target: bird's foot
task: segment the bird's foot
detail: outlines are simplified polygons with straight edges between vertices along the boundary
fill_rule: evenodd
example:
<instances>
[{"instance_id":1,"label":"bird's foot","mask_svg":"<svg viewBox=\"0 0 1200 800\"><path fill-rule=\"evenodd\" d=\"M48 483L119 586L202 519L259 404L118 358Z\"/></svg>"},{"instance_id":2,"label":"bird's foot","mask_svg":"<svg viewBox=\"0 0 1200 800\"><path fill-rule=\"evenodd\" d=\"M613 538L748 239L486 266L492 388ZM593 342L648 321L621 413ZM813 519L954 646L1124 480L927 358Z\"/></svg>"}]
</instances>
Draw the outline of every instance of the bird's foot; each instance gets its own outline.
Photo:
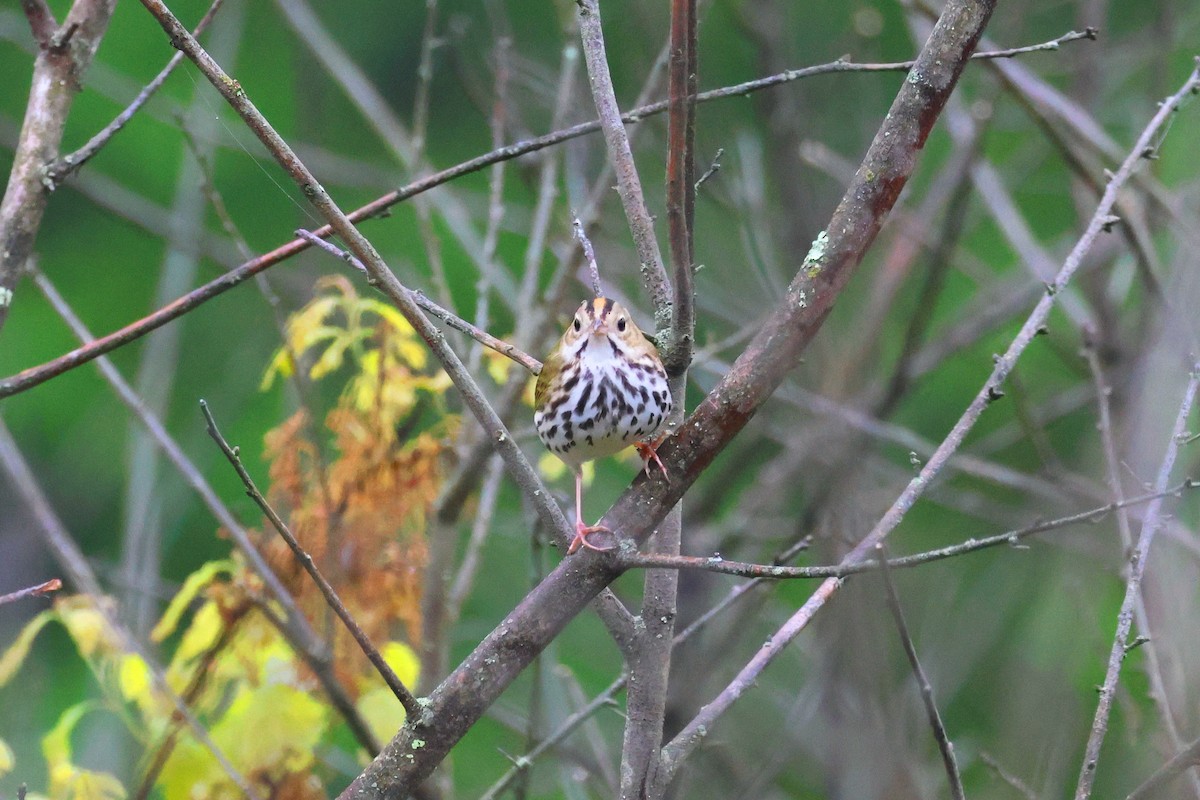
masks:
<instances>
[{"instance_id":1,"label":"bird's foot","mask_svg":"<svg viewBox=\"0 0 1200 800\"><path fill-rule=\"evenodd\" d=\"M615 549L615 544L606 545L604 546L593 544L588 537L595 533L602 532L612 534L611 528L601 525L586 526L581 520L576 522L576 536L572 541L567 552L568 555L574 554L582 547L599 552Z\"/></svg>"},{"instance_id":2,"label":"bird's foot","mask_svg":"<svg viewBox=\"0 0 1200 800\"><path fill-rule=\"evenodd\" d=\"M633 445L643 460L644 470L647 476L651 475L651 464L656 464L661 471L665 480L670 484L670 476L665 466L657 453L657 449L667 436L664 435L652 443L648 442L638 442Z\"/></svg>"}]
</instances>

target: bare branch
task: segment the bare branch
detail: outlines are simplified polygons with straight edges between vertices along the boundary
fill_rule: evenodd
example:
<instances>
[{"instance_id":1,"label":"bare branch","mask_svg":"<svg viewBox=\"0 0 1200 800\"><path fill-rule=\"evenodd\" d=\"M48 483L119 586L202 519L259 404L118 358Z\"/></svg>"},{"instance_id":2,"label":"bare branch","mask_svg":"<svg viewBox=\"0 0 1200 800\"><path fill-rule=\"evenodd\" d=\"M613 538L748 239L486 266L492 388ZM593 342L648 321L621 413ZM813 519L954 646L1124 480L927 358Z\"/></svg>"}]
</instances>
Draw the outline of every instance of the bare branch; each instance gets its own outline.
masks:
<instances>
[{"instance_id":1,"label":"bare branch","mask_svg":"<svg viewBox=\"0 0 1200 800\"><path fill-rule=\"evenodd\" d=\"M1200 487L1200 482L1189 479L1171 488L1114 502L1074 514L989 536L969 539L959 544L890 559L886 565L891 569L906 569L987 549L1004 546L1014 547L1027 537L1084 523L1093 524L1116 512L1171 497L1180 497L1183 493ZM623 569L647 568L708 571L712 573L768 580L846 578L850 576L879 569L879 562L874 559L828 566L792 567L779 564L756 564L723 559L719 557L669 556L646 553L622 553L614 555Z\"/></svg>"},{"instance_id":2,"label":"bare branch","mask_svg":"<svg viewBox=\"0 0 1200 800\"><path fill-rule=\"evenodd\" d=\"M599 297L603 296L598 266L592 244L584 229L583 225L576 214L572 214L572 232L582 251L588 268L591 281L591 287L595 296Z\"/></svg>"},{"instance_id":3,"label":"bare branch","mask_svg":"<svg viewBox=\"0 0 1200 800\"><path fill-rule=\"evenodd\" d=\"M1127 796L1127 800L1146 800L1150 798L1160 796L1158 792L1177 776L1189 769L1200 765L1200 737L1192 742L1180 751Z\"/></svg>"},{"instance_id":4,"label":"bare branch","mask_svg":"<svg viewBox=\"0 0 1200 800\"><path fill-rule=\"evenodd\" d=\"M129 105L108 124L81 147L73 152L56 159L45 167L46 179L53 185L57 186L96 155L133 117L157 92L183 60L183 54L176 52L161 71L143 88ZM193 31L193 35L198 37L206 30L225 0L214 0Z\"/></svg>"},{"instance_id":5,"label":"bare branch","mask_svg":"<svg viewBox=\"0 0 1200 800\"><path fill-rule=\"evenodd\" d=\"M73 101L81 88L83 78L105 33L115 5L115 0L75 0L62 25L39 51L35 60L28 102L6 189L0 204L0 329L5 323L17 283L34 247L52 188L45 180L45 165L57 157ZM53 18L45 4L28 1L23 4L37 38L46 35Z\"/></svg>"},{"instance_id":6,"label":"bare branch","mask_svg":"<svg viewBox=\"0 0 1200 800\"><path fill-rule=\"evenodd\" d=\"M62 589L62 579L54 578L43 583L6 594L0 596L0 605L3 605L32 597L40 597Z\"/></svg>"},{"instance_id":7,"label":"bare branch","mask_svg":"<svg viewBox=\"0 0 1200 800\"><path fill-rule=\"evenodd\" d=\"M877 559L881 567L880 572L886 592L888 605L897 627L907 657L918 685L935 740L939 748L950 785L951 795L955 800L965 800L965 795L953 745L948 736L934 697L932 687L922 667L906 622L897 592L891 576L884 547L881 542L877 547Z\"/></svg>"},{"instance_id":8,"label":"bare branch","mask_svg":"<svg viewBox=\"0 0 1200 800\"><path fill-rule=\"evenodd\" d=\"M48 48L58 26L57 20L45 0L21 0L22 9L28 19L33 37L41 49Z\"/></svg>"},{"instance_id":9,"label":"bare branch","mask_svg":"<svg viewBox=\"0 0 1200 800\"><path fill-rule=\"evenodd\" d=\"M513 360L535 376L540 373L542 365L539 360L521 350L517 346L497 338L456 315L438 304L419 291L404 289L414 303L451 327L466 334L479 343ZM376 281L372 279L360 260L352 254L321 238L312 232L298 228L296 235L313 245L350 264L353 268L367 276L369 284L376 285Z\"/></svg>"},{"instance_id":10,"label":"bare branch","mask_svg":"<svg viewBox=\"0 0 1200 800\"><path fill-rule=\"evenodd\" d=\"M844 563L854 563L864 559L899 523L941 471L989 405L1002 397L1001 385L1020 357L1045 324L1059 292L1066 286L1101 231L1119 192L1140 162L1149 143L1184 98L1200 85L1200 72L1198 68L1175 95L1165 101L1141 134L1122 165L1109 181L1103 198L1085 231L1067 257L1061 269L1005 353L996 357L991 375L934 454L875 526L844 559ZM671 754L666 766L675 770L680 760L692 752L712 728L713 724L755 681L757 677L785 646L795 638L841 585L837 578L826 579L809 599L776 633L715 700L706 706L664 750ZM969 13L958 4L947 4L930 38L930 42L940 38L939 30L958 14ZM776 332L768 325L755 341ZM812 301L803 293L796 301L806 304ZM983 32L980 27L974 30L974 40ZM686 433L694 424L692 420L681 433ZM925 73L919 66L913 74L920 75ZM693 419L706 407L702 404ZM730 373L734 374L738 367L736 363ZM829 231L843 228L830 226Z\"/></svg>"},{"instance_id":11,"label":"bare branch","mask_svg":"<svg viewBox=\"0 0 1200 800\"><path fill-rule=\"evenodd\" d=\"M1147 511L1136 546L1129 559L1129 568L1125 594L1117 619L1117 627L1109 657L1104 681L1098 691L1099 698L1075 794L1076 800L1086 800L1091 796L1099 755L1107 730L1110 711L1122 665L1128 652L1128 640L1134 617L1134 610L1140 596L1141 584L1153 539L1163 522L1161 511L1163 500L1153 500ZM1161 490L1167 485L1180 445L1186 437L1186 428L1197 390L1200 386L1200 363L1194 364L1155 483L1156 490ZM1188 82L1200 86L1200 65Z\"/></svg>"},{"instance_id":12,"label":"bare branch","mask_svg":"<svg viewBox=\"0 0 1200 800\"><path fill-rule=\"evenodd\" d=\"M1083 354L1088 364L1096 394L1099 419L1097 424L1105 456L1106 475L1111 497L1116 503L1124 500L1124 494L1121 478L1121 470L1111 416L1110 401L1111 390L1107 383L1096 347L1094 333L1085 330ZM1151 637L1142 646L1145 662L1145 672L1150 685L1150 695L1167 734L1171 748L1178 752L1184 745L1170 707L1169 696L1156 642ZM1130 552L1134 544L1129 516L1123 508L1116 513L1123 554ZM1143 596L1140 591L1135 601L1134 611L1137 627L1146 637L1151 631L1149 616ZM1200 775L1189 774L1189 782L1193 796L1200 798Z\"/></svg>"}]
</instances>

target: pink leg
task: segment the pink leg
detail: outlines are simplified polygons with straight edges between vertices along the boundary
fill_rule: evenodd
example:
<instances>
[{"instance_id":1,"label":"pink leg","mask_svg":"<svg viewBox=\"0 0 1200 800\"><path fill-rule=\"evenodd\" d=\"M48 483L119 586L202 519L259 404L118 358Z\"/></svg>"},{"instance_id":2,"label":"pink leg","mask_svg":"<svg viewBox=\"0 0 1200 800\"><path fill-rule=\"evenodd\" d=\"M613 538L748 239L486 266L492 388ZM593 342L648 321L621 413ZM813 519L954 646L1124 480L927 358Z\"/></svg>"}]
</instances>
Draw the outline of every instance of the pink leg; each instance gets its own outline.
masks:
<instances>
[{"instance_id":1,"label":"pink leg","mask_svg":"<svg viewBox=\"0 0 1200 800\"><path fill-rule=\"evenodd\" d=\"M602 531L611 533L610 529L601 525L588 526L584 522L582 516L582 471L576 471L575 476L576 510L576 535L568 548L568 555L574 554L581 546L596 551L604 551L612 549L612 546L601 546L595 545L588 541L588 536L593 533Z\"/></svg>"}]
</instances>

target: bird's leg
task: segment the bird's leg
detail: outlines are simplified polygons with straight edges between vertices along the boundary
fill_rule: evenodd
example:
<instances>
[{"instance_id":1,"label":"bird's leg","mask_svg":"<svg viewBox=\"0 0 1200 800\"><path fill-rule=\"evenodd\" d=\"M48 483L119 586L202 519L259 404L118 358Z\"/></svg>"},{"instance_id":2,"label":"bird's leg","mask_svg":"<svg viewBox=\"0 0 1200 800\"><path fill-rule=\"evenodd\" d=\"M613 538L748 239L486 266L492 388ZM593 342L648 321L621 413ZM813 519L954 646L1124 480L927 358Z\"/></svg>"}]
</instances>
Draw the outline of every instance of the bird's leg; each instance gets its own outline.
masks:
<instances>
[{"instance_id":1,"label":"bird's leg","mask_svg":"<svg viewBox=\"0 0 1200 800\"><path fill-rule=\"evenodd\" d=\"M578 469L575 473L576 512L576 535L569 547L567 555L573 554L582 547L597 551L604 551L612 549L614 545L600 546L591 543L587 538L592 534L600 531L611 533L611 529L599 524L591 526L585 524L582 517L582 471Z\"/></svg>"},{"instance_id":2,"label":"bird's leg","mask_svg":"<svg viewBox=\"0 0 1200 800\"><path fill-rule=\"evenodd\" d=\"M657 453L657 449L668 435L665 433L653 442L637 442L633 445L643 460L643 468L648 477L651 473L651 463L656 464L661 471L665 480L670 484L670 477L666 468Z\"/></svg>"}]
</instances>

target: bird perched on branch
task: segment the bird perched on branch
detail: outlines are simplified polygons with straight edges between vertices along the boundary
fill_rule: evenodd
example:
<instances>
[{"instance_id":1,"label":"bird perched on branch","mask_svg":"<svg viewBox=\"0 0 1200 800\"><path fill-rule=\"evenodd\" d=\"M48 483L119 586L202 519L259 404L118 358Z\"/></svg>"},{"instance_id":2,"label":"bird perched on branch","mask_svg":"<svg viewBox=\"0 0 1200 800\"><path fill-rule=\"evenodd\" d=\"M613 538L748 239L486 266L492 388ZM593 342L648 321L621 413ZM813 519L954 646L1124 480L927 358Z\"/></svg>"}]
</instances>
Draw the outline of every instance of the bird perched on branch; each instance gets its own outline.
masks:
<instances>
[{"instance_id":1,"label":"bird perched on branch","mask_svg":"<svg viewBox=\"0 0 1200 800\"><path fill-rule=\"evenodd\" d=\"M594 550L610 550L612 545L600 546L588 540L593 533L611 531L603 525L585 525L582 515L582 464L591 460L611 455L635 445L645 460L647 472L652 461L668 476L655 451L673 406L664 368L656 348L620 304L608 298L598 297L582 304L557 345L545 360L536 384L534 424L542 443L575 472L576 534L567 554L575 553L581 546Z\"/></svg>"}]
</instances>

